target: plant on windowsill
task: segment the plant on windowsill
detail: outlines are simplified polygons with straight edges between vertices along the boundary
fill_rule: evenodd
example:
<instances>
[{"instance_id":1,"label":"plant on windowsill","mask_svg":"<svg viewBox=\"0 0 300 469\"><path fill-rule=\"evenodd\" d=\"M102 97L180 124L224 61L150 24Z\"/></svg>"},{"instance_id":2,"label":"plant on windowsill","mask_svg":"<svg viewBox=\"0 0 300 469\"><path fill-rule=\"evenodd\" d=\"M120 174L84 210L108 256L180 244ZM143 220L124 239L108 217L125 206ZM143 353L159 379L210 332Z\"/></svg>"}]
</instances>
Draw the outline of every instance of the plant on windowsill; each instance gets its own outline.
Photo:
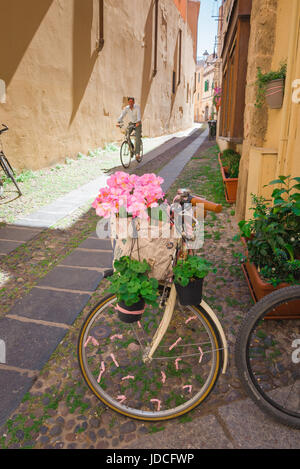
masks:
<instances>
[{"instance_id":1,"label":"plant on windowsill","mask_svg":"<svg viewBox=\"0 0 300 469\"><path fill-rule=\"evenodd\" d=\"M111 284L109 291L116 294L117 300L117 309L119 317L123 322L132 323L140 320L144 311L146 303L153 306L158 306L157 300L158 290L158 281L154 278L149 278L147 274L151 269L150 265L144 259L142 262L132 259L126 255L114 261L114 272L112 276L108 278Z\"/></svg>"},{"instance_id":2,"label":"plant on windowsill","mask_svg":"<svg viewBox=\"0 0 300 469\"><path fill-rule=\"evenodd\" d=\"M204 278L208 275L209 272L215 272L217 269L212 268L212 264L205 259L198 256L187 256L187 259L179 259L176 265L173 269L174 277L174 282L181 305L196 305L201 303L202 297L202 290Z\"/></svg>"},{"instance_id":3,"label":"plant on windowsill","mask_svg":"<svg viewBox=\"0 0 300 469\"><path fill-rule=\"evenodd\" d=\"M282 62L278 71L271 71L267 73L263 74L260 67L258 67L257 72L256 89L257 87L256 101L255 105L257 108L261 108L265 101L271 109L278 109L282 107L286 74L287 64Z\"/></svg>"},{"instance_id":4,"label":"plant on windowsill","mask_svg":"<svg viewBox=\"0 0 300 469\"><path fill-rule=\"evenodd\" d=\"M225 195L227 202L232 203L236 202L237 187L238 183L239 167L241 155L237 152L228 148L226 151L225 149L221 155L219 152L219 160L222 177L225 190Z\"/></svg>"},{"instance_id":5,"label":"plant on windowsill","mask_svg":"<svg viewBox=\"0 0 300 469\"><path fill-rule=\"evenodd\" d=\"M219 109L221 105L221 103L222 89L219 87L215 87L213 91L214 92L213 99L213 104L215 107L218 114Z\"/></svg>"},{"instance_id":6,"label":"plant on windowsill","mask_svg":"<svg viewBox=\"0 0 300 469\"><path fill-rule=\"evenodd\" d=\"M269 182L280 186L272 191L272 201L270 205L266 199L252 194L253 206L253 217L249 220L243 220L239 222L240 233L235 239L242 239L245 247L246 262L242 266L254 300L258 300L276 289L295 284L300 284L300 177L295 178L280 176L279 179Z\"/></svg>"}]
</instances>

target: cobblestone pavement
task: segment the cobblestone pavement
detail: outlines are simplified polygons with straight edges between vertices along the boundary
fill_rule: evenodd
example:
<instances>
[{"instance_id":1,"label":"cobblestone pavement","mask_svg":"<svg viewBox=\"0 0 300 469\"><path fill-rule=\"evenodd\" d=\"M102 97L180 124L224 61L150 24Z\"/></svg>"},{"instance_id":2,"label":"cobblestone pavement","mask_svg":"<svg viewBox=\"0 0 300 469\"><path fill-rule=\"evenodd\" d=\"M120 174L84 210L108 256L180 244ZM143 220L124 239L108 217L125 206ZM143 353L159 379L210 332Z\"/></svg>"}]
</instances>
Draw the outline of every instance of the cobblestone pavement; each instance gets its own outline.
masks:
<instances>
[{"instance_id":1,"label":"cobblestone pavement","mask_svg":"<svg viewBox=\"0 0 300 469\"><path fill-rule=\"evenodd\" d=\"M70 449L169 448L299 448L299 432L277 424L263 414L246 398L236 374L232 355L236 334L241 320L252 304L251 298L239 264L237 252L241 250L232 239L237 230L234 214L234 207L226 203L218 166L216 148L206 141L169 190L167 196L171 199L178 187L188 185L206 198L223 204L225 210L219 215L209 215L206 220L204 254L218 268L217 273L209 275L205 282L205 300L213 307L222 323L230 346L230 364L226 374L221 376L213 392L205 402L186 416L171 421L152 424L136 421L122 416L103 406L83 382L77 361L77 341L80 328L86 315L105 293L108 285L106 280L102 280L99 287L94 292L89 283L89 296L85 305L73 323L74 318L59 318L60 310L52 329L58 329L63 324L65 328L63 338L41 371L23 369L24 385L28 390L20 403L0 430L0 448ZM59 270L53 275L54 269L85 269L84 265L76 265L89 250L93 253L93 242L99 242L94 235L97 218L92 210L82 216L71 229L43 232L15 251L1 260L1 269L9 276L4 288L0 289L0 301L3 306L3 320L8 320L7 316L16 302L21 300L48 275L49 282L59 282ZM0 365L4 383L6 373L20 373L18 366L6 367ZM77 262L64 264L64 259L71 258L77 248ZM98 276L102 269L89 267L89 272ZM78 295L78 289L66 285L62 287ZM67 310L70 305L63 297L62 304ZM93 277L85 280L97 284L98 279ZM82 249L77 246L87 239L87 244ZM155 169L153 160L151 171L159 170L161 162ZM149 172L149 166L145 165L145 171ZM53 292L60 289L52 286ZM19 286L16 292L16 281Z\"/></svg>"}]
</instances>

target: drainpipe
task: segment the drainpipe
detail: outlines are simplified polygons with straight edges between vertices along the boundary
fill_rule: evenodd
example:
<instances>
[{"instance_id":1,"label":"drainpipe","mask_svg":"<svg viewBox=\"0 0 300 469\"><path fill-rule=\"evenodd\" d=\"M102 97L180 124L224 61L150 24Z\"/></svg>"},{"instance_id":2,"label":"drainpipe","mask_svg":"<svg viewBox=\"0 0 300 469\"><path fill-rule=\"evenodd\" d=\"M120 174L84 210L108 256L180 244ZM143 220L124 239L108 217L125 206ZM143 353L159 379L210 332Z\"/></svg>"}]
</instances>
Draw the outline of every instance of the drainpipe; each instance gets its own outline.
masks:
<instances>
[{"instance_id":1,"label":"drainpipe","mask_svg":"<svg viewBox=\"0 0 300 469\"><path fill-rule=\"evenodd\" d=\"M182 31L180 28L179 33L179 56L178 73L178 82L177 84L179 85L181 81L181 66L182 48Z\"/></svg>"},{"instance_id":2,"label":"drainpipe","mask_svg":"<svg viewBox=\"0 0 300 469\"><path fill-rule=\"evenodd\" d=\"M157 73L157 49L158 31L158 0L155 0L155 28L154 47L154 63L153 76L154 78Z\"/></svg>"},{"instance_id":3,"label":"drainpipe","mask_svg":"<svg viewBox=\"0 0 300 469\"><path fill-rule=\"evenodd\" d=\"M104 43L104 0L99 0L99 31L98 48L98 52L99 52L103 49Z\"/></svg>"}]
</instances>

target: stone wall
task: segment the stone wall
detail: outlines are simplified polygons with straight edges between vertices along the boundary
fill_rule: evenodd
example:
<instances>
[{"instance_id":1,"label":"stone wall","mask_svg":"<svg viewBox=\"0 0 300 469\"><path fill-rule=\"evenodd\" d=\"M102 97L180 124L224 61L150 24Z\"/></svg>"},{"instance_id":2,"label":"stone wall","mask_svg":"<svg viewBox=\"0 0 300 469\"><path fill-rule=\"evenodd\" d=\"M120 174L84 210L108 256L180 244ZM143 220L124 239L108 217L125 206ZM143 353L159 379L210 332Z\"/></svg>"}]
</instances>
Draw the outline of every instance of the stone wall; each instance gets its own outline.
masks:
<instances>
[{"instance_id":1,"label":"stone wall","mask_svg":"<svg viewBox=\"0 0 300 469\"><path fill-rule=\"evenodd\" d=\"M134 96L142 111L143 131L144 136L156 136L190 127L193 122L194 78L193 39L189 28L172 0L159 0L158 13L157 72L153 77L155 42L155 0L104 0L104 47L98 52L99 38L99 0L10 0L0 0L1 21L0 38L0 79L6 84L6 103L0 103L1 122L8 124L10 130L2 139L9 158L16 169L46 167L65 159L120 139L122 135L115 125L128 96ZM181 82L177 84L179 61L179 28L182 33ZM176 78L175 93L172 92L173 71Z\"/></svg>"},{"instance_id":2,"label":"stone wall","mask_svg":"<svg viewBox=\"0 0 300 469\"><path fill-rule=\"evenodd\" d=\"M278 0L253 0L252 4L251 21L251 29L248 53L248 62L244 120L244 135L242 155L240 166L237 200L236 213L238 219L244 218L246 205L248 175L249 159L250 146L259 147L265 146L264 145L268 124L268 110L265 104L262 108L255 107L256 97L256 88L255 84L257 75L257 67L261 67L263 73L271 70L272 60L275 44L276 34L277 6Z\"/></svg>"}]
</instances>

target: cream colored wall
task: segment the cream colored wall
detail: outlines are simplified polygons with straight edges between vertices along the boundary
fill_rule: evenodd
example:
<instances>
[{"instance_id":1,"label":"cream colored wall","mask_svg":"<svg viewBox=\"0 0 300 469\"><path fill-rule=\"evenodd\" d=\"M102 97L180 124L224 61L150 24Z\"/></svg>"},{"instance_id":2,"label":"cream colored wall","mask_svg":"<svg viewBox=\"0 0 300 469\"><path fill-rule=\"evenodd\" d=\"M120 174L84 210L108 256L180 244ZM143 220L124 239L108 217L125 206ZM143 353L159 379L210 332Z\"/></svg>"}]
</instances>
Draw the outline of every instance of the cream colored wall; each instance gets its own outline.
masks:
<instances>
[{"instance_id":1,"label":"cream colored wall","mask_svg":"<svg viewBox=\"0 0 300 469\"><path fill-rule=\"evenodd\" d=\"M281 61L287 60L288 65L283 106L279 109L272 109L266 108L268 114L267 125L263 147L250 146L249 151L246 204L245 209L245 218L250 218L252 214L251 209L251 193L264 196L270 198L272 190L263 186L280 175L289 175L295 177L300 175L300 136L299 132L300 114L300 103L292 103L292 82L300 77L300 5L298 0L292 0L288 3L284 0L278 0L277 7L276 37L274 47L274 52L272 56L271 70L278 70ZM241 203L239 208L242 213Z\"/></svg>"},{"instance_id":2,"label":"cream colored wall","mask_svg":"<svg viewBox=\"0 0 300 469\"><path fill-rule=\"evenodd\" d=\"M271 71L279 70L281 62L287 62L290 36L289 34L291 23L293 7L293 0L288 2L285 0L278 0L276 30L276 39L273 57L272 56ZM279 140L281 125L283 114L283 107L279 109L273 109L267 108L268 116L268 125L265 137L265 146L270 148L279 149Z\"/></svg>"},{"instance_id":3,"label":"cream colored wall","mask_svg":"<svg viewBox=\"0 0 300 469\"><path fill-rule=\"evenodd\" d=\"M27 0L23 2L0 0L2 23L0 33L1 45L8 44L7 48L0 47L0 78L6 82L6 102L0 105L1 122L8 124L10 130L2 139L12 164L19 170L25 168L35 169L51 165L64 159L120 139L122 135L115 125L126 96L133 95L142 108L143 132L144 136L156 136L190 127L193 122L193 92L195 64L193 58L193 43L190 31L172 0L159 1L158 26L158 72L153 78L154 32L154 0L117 0L104 0L104 47L100 53L96 51L99 29L98 0ZM172 72L176 69L176 82L178 77L178 28L182 29L182 59L181 82L172 96Z\"/></svg>"},{"instance_id":4,"label":"cream colored wall","mask_svg":"<svg viewBox=\"0 0 300 469\"><path fill-rule=\"evenodd\" d=\"M261 67L263 72L267 72L271 70L272 62L276 45L277 10L278 0L253 0L250 21L250 34L248 50L248 62L246 82L244 119L244 135L237 193L236 214L238 220L242 219L248 216L246 212L247 208L247 202L253 189L250 182L249 173L250 160L253 148L263 148L265 145L265 138L268 128L268 110L265 104L260 110L255 106L256 96L256 90L257 68ZM257 179L259 176L258 171L256 170Z\"/></svg>"}]
</instances>

